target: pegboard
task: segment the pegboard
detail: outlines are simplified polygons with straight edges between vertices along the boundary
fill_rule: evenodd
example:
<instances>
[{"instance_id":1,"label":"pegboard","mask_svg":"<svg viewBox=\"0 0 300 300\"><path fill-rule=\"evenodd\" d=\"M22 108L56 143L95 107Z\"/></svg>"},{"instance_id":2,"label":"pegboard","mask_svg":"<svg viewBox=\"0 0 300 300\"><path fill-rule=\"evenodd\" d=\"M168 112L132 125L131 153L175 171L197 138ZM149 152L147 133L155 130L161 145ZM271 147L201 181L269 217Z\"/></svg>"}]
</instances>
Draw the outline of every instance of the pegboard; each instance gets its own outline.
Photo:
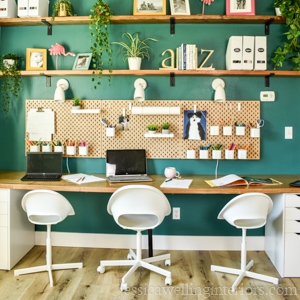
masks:
<instances>
[{"instance_id":1,"label":"pegboard","mask_svg":"<svg viewBox=\"0 0 300 300\"><path fill-rule=\"evenodd\" d=\"M230 126L234 122L252 123L256 125L256 121L260 116L260 101L227 101L223 103L217 103L213 101L175 100L147 100L141 103L137 103L130 100L82 100L83 108L101 109L101 114L71 114L72 102L73 101L69 100L63 103L57 103L51 100L26 100L26 116L30 109L39 107L50 108L55 112L55 125L56 131L53 137L53 141L71 139L86 140L89 144L89 150L88 157L105 157L107 149L128 149L141 148L146 149L148 158L168 158L175 159L186 158L186 151L189 149L196 149L196 158L199 158L199 147L211 143L212 145L223 144L222 158L223 160L225 155L224 149L228 148L231 142L237 143L240 148L244 148L248 144L250 145L247 152L247 159L260 159L260 138L250 138L250 129L247 125L244 137L235 135L235 127L232 126L232 136L223 136L220 119ZM190 140L184 139L184 110L194 110L195 106L197 111L206 111L206 140ZM141 115L131 114L130 105L135 106L153 106L157 107L172 106L180 107L180 115ZM173 138L161 138L157 136L150 138L143 136L147 131L146 124L158 124L161 131L161 124L168 121L171 125L170 129L174 136ZM100 118L104 118L109 125L116 126L115 136L106 136L106 127L100 122ZM121 117L124 113L128 116L129 122L128 130L123 130L118 125ZM210 135L210 126L219 125L219 135L216 136ZM212 158L211 151L209 151L209 159ZM26 144L26 151L29 151L29 146ZM237 157L237 153L235 153L235 160Z\"/></svg>"}]
</instances>

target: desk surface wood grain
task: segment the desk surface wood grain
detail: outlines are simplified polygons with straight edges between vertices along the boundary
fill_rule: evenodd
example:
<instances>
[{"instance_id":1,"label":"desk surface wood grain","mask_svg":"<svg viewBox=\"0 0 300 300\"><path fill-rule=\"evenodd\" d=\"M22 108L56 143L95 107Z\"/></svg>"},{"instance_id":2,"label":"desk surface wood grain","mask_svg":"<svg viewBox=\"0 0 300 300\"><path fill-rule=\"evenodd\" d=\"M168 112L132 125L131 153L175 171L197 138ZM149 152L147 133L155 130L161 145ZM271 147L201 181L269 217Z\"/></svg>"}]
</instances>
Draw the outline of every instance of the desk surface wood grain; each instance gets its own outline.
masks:
<instances>
[{"instance_id":1,"label":"desk surface wood grain","mask_svg":"<svg viewBox=\"0 0 300 300\"><path fill-rule=\"evenodd\" d=\"M156 187L166 194L240 194L250 192L260 192L268 194L289 193L300 193L300 188L294 187L290 187L289 183L294 181L300 179L300 175L246 175L249 176L263 178L267 178L271 177L283 183L282 185L268 186L248 186L222 187L212 188L204 181L207 180L214 179L214 175L184 175L184 179L194 179L191 185L188 189L170 188L160 188L161 183L164 181L165 177L162 175L149 175L154 180L151 182L147 182L135 183L138 184L145 184ZM0 188L27 190L44 189L69 192L84 192L107 193L112 193L127 183L109 183L107 180L98 182L90 183L77 184L66 181L62 179L59 181L23 181L19 180L24 176L25 173L21 171L0 171ZM105 178L105 174L92 174L101 178Z\"/></svg>"}]
</instances>

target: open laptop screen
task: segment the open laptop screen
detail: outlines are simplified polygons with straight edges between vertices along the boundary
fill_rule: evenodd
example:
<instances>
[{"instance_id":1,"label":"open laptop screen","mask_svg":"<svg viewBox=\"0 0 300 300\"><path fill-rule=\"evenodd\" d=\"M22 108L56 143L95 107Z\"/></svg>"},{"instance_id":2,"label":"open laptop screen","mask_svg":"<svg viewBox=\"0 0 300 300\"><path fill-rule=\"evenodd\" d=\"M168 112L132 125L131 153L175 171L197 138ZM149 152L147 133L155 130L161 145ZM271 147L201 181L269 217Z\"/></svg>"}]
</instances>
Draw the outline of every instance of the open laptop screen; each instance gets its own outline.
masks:
<instances>
[{"instance_id":1,"label":"open laptop screen","mask_svg":"<svg viewBox=\"0 0 300 300\"><path fill-rule=\"evenodd\" d=\"M46 152L42 153L36 152L28 152L27 155L27 166L26 173L29 174L62 174L62 153L58 152Z\"/></svg>"},{"instance_id":2,"label":"open laptop screen","mask_svg":"<svg viewBox=\"0 0 300 300\"><path fill-rule=\"evenodd\" d=\"M143 174L147 174L146 159L146 149L124 149L120 150L106 150L106 163L116 165L115 175L128 175Z\"/></svg>"}]
</instances>

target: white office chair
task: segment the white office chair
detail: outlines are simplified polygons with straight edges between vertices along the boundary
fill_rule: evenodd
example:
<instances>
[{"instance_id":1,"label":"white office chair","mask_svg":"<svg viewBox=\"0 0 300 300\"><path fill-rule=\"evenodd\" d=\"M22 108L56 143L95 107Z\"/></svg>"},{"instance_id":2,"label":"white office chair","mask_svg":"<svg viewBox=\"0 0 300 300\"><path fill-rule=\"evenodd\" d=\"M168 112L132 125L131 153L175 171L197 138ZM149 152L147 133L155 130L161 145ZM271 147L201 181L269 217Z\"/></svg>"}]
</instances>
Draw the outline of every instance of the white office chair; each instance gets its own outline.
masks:
<instances>
[{"instance_id":1,"label":"white office chair","mask_svg":"<svg viewBox=\"0 0 300 300\"><path fill-rule=\"evenodd\" d=\"M66 198L57 192L48 190L34 190L25 194L22 200L22 207L27 214L29 221L34 224L47 226L46 251L46 265L27 268L17 270L13 271L15 276L25 274L47 271L48 272L51 288L53 285L52 270L70 269L77 268L82 268L82 263L56 264L52 264L51 233L51 225L56 224L64 220L69 215L74 215L75 213L72 206Z\"/></svg>"},{"instance_id":2,"label":"white office chair","mask_svg":"<svg viewBox=\"0 0 300 300\"><path fill-rule=\"evenodd\" d=\"M120 289L123 291L127 291L127 280L134 272L140 266L160 274L166 276L165 283L167 285L172 285L171 273L159 267L152 265L151 263L163 260L165 260L165 265L171 265L170 254L168 254L142 259L142 236L141 232L144 230L153 229L160 225L166 216L170 214L171 210L168 200L162 192L152 186L142 185L127 185L114 192L109 200L107 208L109 214L113 215L115 222L122 228L136 231L136 252L135 254L131 248L126 260L107 260L101 261L97 271L104 274L106 266L132 266L129 270L123 277Z\"/></svg>"},{"instance_id":3,"label":"white office chair","mask_svg":"<svg viewBox=\"0 0 300 300\"><path fill-rule=\"evenodd\" d=\"M262 227L266 224L267 216L272 209L273 205L271 198L265 194L259 193L248 193L237 196L227 203L218 215L218 219L225 219L230 224L242 230L241 257L241 268L237 269L219 266L211 265L211 270L238 275L238 277L232 286L234 292L244 277L248 277L278 284L278 279L276 278L248 271L253 265L253 259L246 265L247 254L246 245L246 229L253 229Z\"/></svg>"}]
</instances>

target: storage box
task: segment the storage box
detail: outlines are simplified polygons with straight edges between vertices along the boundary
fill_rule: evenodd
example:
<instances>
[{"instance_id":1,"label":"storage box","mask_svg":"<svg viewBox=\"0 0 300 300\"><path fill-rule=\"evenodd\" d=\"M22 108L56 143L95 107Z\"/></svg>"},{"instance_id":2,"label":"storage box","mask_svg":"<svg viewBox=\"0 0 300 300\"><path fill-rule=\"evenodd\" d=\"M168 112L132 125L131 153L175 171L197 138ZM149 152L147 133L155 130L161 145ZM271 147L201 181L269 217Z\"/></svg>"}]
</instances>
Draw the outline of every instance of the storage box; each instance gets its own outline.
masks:
<instances>
[{"instance_id":1,"label":"storage box","mask_svg":"<svg viewBox=\"0 0 300 300\"><path fill-rule=\"evenodd\" d=\"M17 17L17 7L15 1L7 0L0 0L0 18L13 18Z\"/></svg>"},{"instance_id":2,"label":"storage box","mask_svg":"<svg viewBox=\"0 0 300 300\"><path fill-rule=\"evenodd\" d=\"M49 0L29 0L29 10L28 15L31 17L46 17L48 16L49 4Z\"/></svg>"},{"instance_id":3,"label":"storage box","mask_svg":"<svg viewBox=\"0 0 300 300\"><path fill-rule=\"evenodd\" d=\"M22 18L23 17L28 17L29 5L29 0L18 0L18 16Z\"/></svg>"}]
</instances>

